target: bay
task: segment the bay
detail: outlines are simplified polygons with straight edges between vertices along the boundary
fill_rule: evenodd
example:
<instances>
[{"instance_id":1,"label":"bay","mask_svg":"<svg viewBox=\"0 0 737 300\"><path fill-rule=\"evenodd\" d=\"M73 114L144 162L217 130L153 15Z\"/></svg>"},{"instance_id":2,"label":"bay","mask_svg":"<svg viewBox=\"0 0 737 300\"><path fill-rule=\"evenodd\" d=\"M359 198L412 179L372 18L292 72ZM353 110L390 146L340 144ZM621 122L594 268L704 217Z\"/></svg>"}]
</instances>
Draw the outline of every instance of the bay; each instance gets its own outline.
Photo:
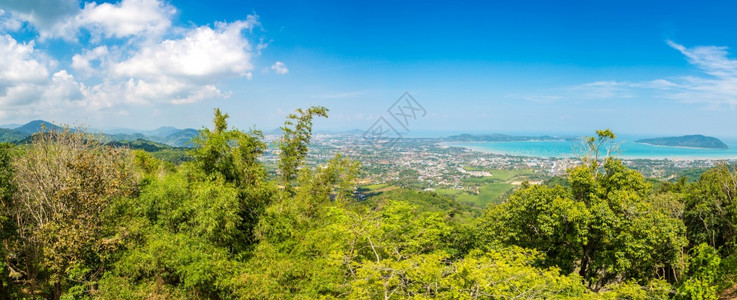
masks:
<instances>
[{"instance_id":1,"label":"bay","mask_svg":"<svg viewBox=\"0 0 737 300\"><path fill-rule=\"evenodd\" d=\"M728 145L729 149L713 149L678 147L660 146L637 143L632 140L618 140L618 149L616 156L629 159L658 159L691 160L709 159L714 160L737 159L737 140L722 140ZM475 151L498 154L519 156L564 158L577 157L577 153L582 143L578 141L521 141L519 142L448 142L443 144L450 146L466 148Z\"/></svg>"}]
</instances>

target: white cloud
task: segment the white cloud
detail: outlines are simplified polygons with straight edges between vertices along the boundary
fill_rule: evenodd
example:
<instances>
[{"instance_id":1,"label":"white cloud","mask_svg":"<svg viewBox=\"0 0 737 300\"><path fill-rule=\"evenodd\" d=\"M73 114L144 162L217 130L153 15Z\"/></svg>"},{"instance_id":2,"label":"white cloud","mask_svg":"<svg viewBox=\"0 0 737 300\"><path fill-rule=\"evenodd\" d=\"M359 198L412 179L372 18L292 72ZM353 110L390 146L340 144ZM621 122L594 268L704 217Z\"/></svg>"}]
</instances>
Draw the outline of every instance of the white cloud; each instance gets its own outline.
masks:
<instances>
[{"instance_id":1,"label":"white cloud","mask_svg":"<svg viewBox=\"0 0 737 300\"><path fill-rule=\"evenodd\" d=\"M72 58L72 68L85 74L90 74L95 73L95 70L99 70L101 66L105 63L109 53L107 46L100 46L90 50L85 50L80 54L75 54Z\"/></svg>"},{"instance_id":2,"label":"white cloud","mask_svg":"<svg viewBox=\"0 0 737 300\"><path fill-rule=\"evenodd\" d=\"M253 49L242 31L251 29L259 23L256 18L252 17L245 20L231 23L216 23L215 28L204 26L189 30L182 39L168 40L142 47L135 55L111 66L111 74L118 79L126 80L125 91L129 95L128 102L164 101L177 104L201 101L210 98L221 98L228 97L229 93L221 92L214 84L226 78L239 77L251 78L250 71L254 68L252 63Z\"/></svg>"},{"instance_id":3,"label":"white cloud","mask_svg":"<svg viewBox=\"0 0 737 300\"><path fill-rule=\"evenodd\" d=\"M49 66L55 63L46 58L40 53L34 49L34 42L19 43L9 35L2 35L0 38L0 57L4 57L0 62L0 105L5 107L19 105L37 100L42 92L42 87L49 82Z\"/></svg>"},{"instance_id":4,"label":"white cloud","mask_svg":"<svg viewBox=\"0 0 737 300\"><path fill-rule=\"evenodd\" d=\"M61 70L52 75L50 83L44 91L44 98L47 99L63 101L81 101L84 97L83 91L85 90L84 85L76 81L73 75L69 74L66 70Z\"/></svg>"},{"instance_id":5,"label":"white cloud","mask_svg":"<svg viewBox=\"0 0 737 300\"><path fill-rule=\"evenodd\" d=\"M42 99L48 103L58 100L60 105L70 105L94 111L108 109L123 105L141 105L161 103L182 104L229 97L232 93L218 89L217 84L226 78L243 77L248 79L252 77L254 49L244 33L259 25L257 16L249 15L246 19L229 23L216 22L213 27L203 26L181 31L181 37L157 41L146 39L116 47L100 46L72 55L71 70L91 80L94 84L86 85L80 82L67 70L52 72L56 65L54 61L41 61L45 56L34 48L34 43L20 44L8 35L2 37L0 55L9 58L0 62L0 100L3 106L24 104ZM131 10L131 5L147 2L139 0L125 0L117 5L87 5L85 10L109 12L116 9L123 11ZM116 31L105 29L104 37L131 34L148 34L159 29L136 26Z\"/></svg>"},{"instance_id":6,"label":"white cloud","mask_svg":"<svg viewBox=\"0 0 737 300\"><path fill-rule=\"evenodd\" d=\"M729 58L728 48L717 46L698 46L689 48L669 40L667 44L684 55L689 63L703 72L704 76L689 76L662 78L639 82L621 81L600 81L582 84L570 87L565 87L546 91L544 95L537 94L517 95L509 95L509 97L544 102L594 100L594 99L619 100L631 98L676 100L683 103L704 103L708 109L721 109L726 106L732 109L737 108L737 59Z\"/></svg>"},{"instance_id":7,"label":"white cloud","mask_svg":"<svg viewBox=\"0 0 737 300\"><path fill-rule=\"evenodd\" d=\"M733 109L737 106L737 60L728 57L727 47L713 46L700 46L689 48L671 41L667 41L668 45L679 51L686 56L689 62L710 76L706 77L683 77L674 79L672 87L669 91L668 97L685 102L692 103L706 103L711 108L717 109L725 105Z\"/></svg>"},{"instance_id":8,"label":"white cloud","mask_svg":"<svg viewBox=\"0 0 737 300\"><path fill-rule=\"evenodd\" d=\"M147 35L159 36L166 32L171 25L171 18L176 12L175 8L163 2L156 0L124 0L117 4L104 3L98 4L94 2L86 3L84 7L76 18L79 27L86 27L106 37L115 37L119 38L137 35L143 33Z\"/></svg>"},{"instance_id":9,"label":"white cloud","mask_svg":"<svg viewBox=\"0 0 737 300\"><path fill-rule=\"evenodd\" d=\"M260 25L257 15L248 15L242 20L188 28L172 26L172 19L178 11L165 0L120 0L113 2L87 2L81 8L79 0L38 0L16 1L0 0L0 95L0 113L22 120L32 117L43 117L55 113L62 116L75 110L81 113L118 113L122 111L137 110L133 107L163 104L183 104L215 99L229 98L232 93L219 87L223 80L241 77L249 80L253 77L254 59L268 45L262 38L253 38L253 29ZM35 44L59 38L65 41L76 41L81 32L91 36L77 53L71 53L71 60L59 63L51 58ZM38 33L37 40L23 43L16 41L11 35L2 33L31 29ZM280 63L278 73L287 72L286 66Z\"/></svg>"},{"instance_id":10,"label":"white cloud","mask_svg":"<svg viewBox=\"0 0 737 300\"><path fill-rule=\"evenodd\" d=\"M283 74L287 74L289 71L285 64L279 61L276 61L271 67L271 68L275 73L283 75Z\"/></svg>"},{"instance_id":11,"label":"white cloud","mask_svg":"<svg viewBox=\"0 0 737 300\"><path fill-rule=\"evenodd\" d=\"M96 41L102 36L108 38L112 37L119 38L141 35L148 38L162 36L171 26L171 17L177 12L174 7L159 0L123 0L117 4L88 2L81 9L79 0L60 0L56 1L40 0L25 0L21 1L10 1L4 4L11 14L1 23L5 29L13 31L18 30L21 26L20 22L27 22L38 30L40 41L52 38L62 38L66 40L74 40L81 29L88 29Z\"/></svg>"},{"instance_id":12,"label":"white cloud","mask_svg":"<svg viewBox=\"0 0 737 300\"><path fill-rule=\"evenodd\" d=\"M112 71L119 76L131 76L152 79L163 75L177 77L201 78L206 81L215 77L236 74L244 77L246 72L254 68L251 63L251 47L248 41L242 34L242 30L252 28L254 24L244 21L238 21L229 24L218 23L215 29L205 26L193 29L186 34L184 38L177 40L166 40L158 44L143 47L135 56L114 66Z\"/></svg>"},{"instance_id":13,"label":"white cloud","mask_svg":"<svg viewBox=\"0 0 737 300\"><path fill-rule=\"evenodd\" d=\"M669 40L667 40L668 45L684 54L688 58L690 63L701 69L708 74L717 77L737 77L737 60L727 58L727 47L713 46L699 46L691 48L687 48L684 46Z\"/></svg>"},{"instance_id":14,"label":"white cloud","mask_svg":"<svg viewBox=\"0 0 737 300\"><path fill-rule=\"evenodd\" d=\"M11 32L19 30L22 26L22 22L18 19L10 16L2 9L0 9L0 31L9 31Z\"/></svg>"},{"instance_id":15,"label":"white cloud","mask_svg":"<svg viewBox=\"0 0 737 300\"><path fill-rule=\"evenodd\" d=\"M59 0L55 1L41 0L24 0L22 1L0 1L6 10L5 14L11 13L9 17L15 23L15 31L21 27L18 21L27 22L37 29L42 40L55 37L60 37L69 40L73 39L77 29L75 17L80 11L79 0ZM14 28L6 28L11 30Z\"/></svg>"},{"instance_id":16,"label":"white cloud","mask_svg":"<svg viewBox=\"0 0 737 300\"><path fill-rule=\"evenodd\" d=\"M27 115L39 110L46 111L65 107L70 103L82 101L84 97L84 85L76 81L73 76L64 70L58 71L51 74L58 64L54 61L48 58L42 53L34 48L34 42L20 43L8 35L1 35L0 40L0 57L5 57L0 62L0 111L12 111L14 115L25 114Z\"/></svg>"}]
</instances>

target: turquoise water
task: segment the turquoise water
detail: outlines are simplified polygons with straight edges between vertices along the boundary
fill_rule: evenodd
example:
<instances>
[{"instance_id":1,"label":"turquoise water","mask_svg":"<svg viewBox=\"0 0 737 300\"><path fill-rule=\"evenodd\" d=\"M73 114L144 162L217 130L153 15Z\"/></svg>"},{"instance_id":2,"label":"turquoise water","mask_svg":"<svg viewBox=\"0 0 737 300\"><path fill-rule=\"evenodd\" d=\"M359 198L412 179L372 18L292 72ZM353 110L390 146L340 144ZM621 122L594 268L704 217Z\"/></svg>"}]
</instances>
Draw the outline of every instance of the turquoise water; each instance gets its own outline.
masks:
<instances>
[{"instance_id":1,"label":"turquoise water","mask_svg":"<svg viewBox=\"0 0 737 300\"><path fill-rule=\"evenodd\" d=\"M723 140L729 147L729 149L708 149L677 147L656 146L637 143L630 141L619 141L619 149L617 156L624 158L661 159L737 159L737 140ZM572 157L576 157L575 153L578 146L582 142L562 141L532 141L528 142L485 142L445 143L446 145L467 148L476 151L489 153L536 157L555 157L559 158Z\"/></svg>"}]
</instances>

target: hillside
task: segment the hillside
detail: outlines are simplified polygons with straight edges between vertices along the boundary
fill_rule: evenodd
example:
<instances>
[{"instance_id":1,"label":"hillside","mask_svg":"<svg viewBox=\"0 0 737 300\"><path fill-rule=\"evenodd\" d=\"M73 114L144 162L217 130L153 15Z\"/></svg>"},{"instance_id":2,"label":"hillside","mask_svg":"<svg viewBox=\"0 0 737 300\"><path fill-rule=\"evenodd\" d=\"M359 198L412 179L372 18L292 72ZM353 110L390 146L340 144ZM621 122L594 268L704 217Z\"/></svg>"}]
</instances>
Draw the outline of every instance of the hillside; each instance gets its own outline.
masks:
<instances>
[{"instance_id":1,"label":"hillside","mask_svg":"<svg viewBox=\"0 0 737 300\"><path fill-rule=\"evenodd\" d=\"M727 145L717 138L701 135L685 135L687 136L671 137L663 137L637 140L634 142L653 145L677 147L692 147L696 148L719 149L728 149Z\"/></svg>"},{"instance_id":2,"label":"hillside","mask_svg":"<svg viewBox=\"0 0 737 300\"><path fill-rule=\"evenodd\" d=\"M117 129L114 131L108 131L107 133L111 140L116 141L126 141L145 140L163 144L173 147L191 147L190 140L199 135L199 131L191 128L179 129L172 127L161 127L157 129L148 131L140 131Z\"/></svg>"},{"instance_id":3,"label":"hillside","mask_svg":"<svg viewBox=\"0 0 737 300\"><path fill-rule=\"evenodd\" d=\"M179 131L181 130L174 127L168 126L164 126L153 130L146 131L140 132L143 134L147 136L166 137Z\"/></svg>"},{"instance_id":4,"label":"hillside","mask_svg":"<svg viewBox=\"0 0 737 300\"><path fill-rule=\"evenodd\" d=\"M178 129L165 136L149 136L148 139L161 143L176 147L190 147L192 146L189 142L195 137L199 135L199 131L192 129Z\"/></svg>"},{"instance_id":5,"label":"hillside","mask_svg":"<svg viewBox=\"0 0 737 300\"><path fill-rule=\"evenodd\" d=\"M28 135L18 131L12 129L0 128L0 142L15 142L23 139L27 137Z\"/></svg>"},{"instance_id":6,"label":"hillside","mask_svg":"<svg viewBox=\"0 0 737 300\"><path fill-rule=\"evenodd\" d=\"M0 142L15 143L24 143L24 140L30 141L30 136L34 133L42 131L43 128L50 130L59 129L60 127L49 122L41 120L35 120L22 125L17 126L14 128L0 128Z\"/></svg>"},{"instance_id":7,"label":"hillside","mask_svg":"<svg viewBox=\"0 0 737 300\"><path fill-rule=\"evenodd\" d=\"M147 140L141 139L131 141L127 140L123 140L113 141L106 144L115 147L125 147L131 149L138 149L143 150L148 152L152 152L159 151L167 149L171 149L174 147L165 144L153 142Z\"/></svg>"},{"instance_id":8,"label":"hillside","mask_svg":"<svg viewBox=\"0 0 737 300\"><path fill-rule=\"evenodd\" d=\"M111 141L136 141L143 140L166 145L172 147L191 147L190 140L199 135L199 131L191 128L179 129L172 127L161 127L154 130L146 131L139 131L128 129L116 129L108 131L103 135ZM30 136L34 133L39 132L44 128L51 130L61 129L62 128L50 122L41 120L35 120L13 128L0 128L0 142L17 143L30 143Z\"/></svg>"},{"instance_id":9,"label":"hillside","mask_svg":"<svg viewBox=\"0 0 737 300\"><path fill-rule=\"evenodd\" d=\"M50 130L60 129L60 127L49 122L41 120L34 120L14 129L16 131L29 135L40 131L44 128Z\"/></svg>"}]
</instances>

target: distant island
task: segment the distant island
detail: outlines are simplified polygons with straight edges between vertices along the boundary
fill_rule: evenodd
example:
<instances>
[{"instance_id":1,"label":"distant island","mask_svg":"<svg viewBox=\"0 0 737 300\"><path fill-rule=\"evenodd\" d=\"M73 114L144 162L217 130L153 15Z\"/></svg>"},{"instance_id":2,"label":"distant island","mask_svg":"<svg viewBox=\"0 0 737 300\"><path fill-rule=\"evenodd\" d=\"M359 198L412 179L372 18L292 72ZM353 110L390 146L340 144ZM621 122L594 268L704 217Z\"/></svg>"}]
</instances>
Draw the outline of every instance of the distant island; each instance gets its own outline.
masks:
<instances>
[{"instance_id":1,"label":"distant island","mask_svg":"<svg viewBox=\"0 0 737 300\"><path fill-rule=\"evenodd\" d=\"M456 135L445 138L444 141L457 142L507 142L530 141L579 141L579 138L569 137L540 136L515 136L502 134L480 135L464 134Z\"/></svg>"},{"instance_id":2,"label":"distant island","mask_svg":"<svg viewBox=\"0 0 737 300\"><path fill-rule=\"evenodd\" d=\"M711 149L728 149L727 145L717 138L701 135L685 135L687 136L671 137L664 137L645 139L639 139L634 142L639 143L661 146L682 147L704 148Z\"/></svg>"}]
</instances>

